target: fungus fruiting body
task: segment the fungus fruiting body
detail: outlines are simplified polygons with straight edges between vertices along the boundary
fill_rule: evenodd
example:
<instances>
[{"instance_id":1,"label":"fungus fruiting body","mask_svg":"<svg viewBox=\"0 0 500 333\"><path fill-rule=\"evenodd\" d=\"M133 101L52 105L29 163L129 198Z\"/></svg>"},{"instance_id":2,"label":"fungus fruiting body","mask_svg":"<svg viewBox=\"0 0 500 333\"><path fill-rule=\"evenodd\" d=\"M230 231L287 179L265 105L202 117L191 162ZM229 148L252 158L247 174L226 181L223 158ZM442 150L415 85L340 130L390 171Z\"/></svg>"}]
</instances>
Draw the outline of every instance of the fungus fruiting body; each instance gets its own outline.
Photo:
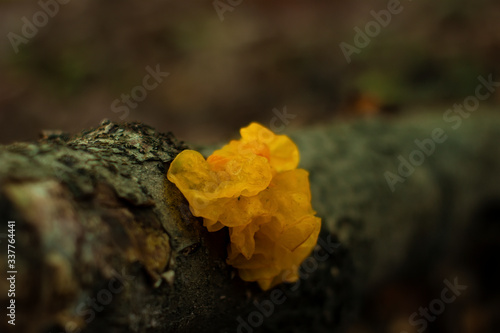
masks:
<instances>
[{"instance_id":1,"label":"fungus fruiting body","mask_svg":"<svg viewBox=\"0 0 500 333\"><path fill-rule=\"evenodd\" d=\"M206 159L198 152L191 150L184 150L172 162L167 174L168 179L176 185L187 199L193 215L203 218L203 224L211 232L227 227L229 231L230 240L227 263L238 269L239 275L244 281L256 281L262 289L266 290L282 282L295 282L298 278L298 268L301 263L311 252L316 243L320 229L321 221L312 210L308 171L296 168L299 162L299 151L291 139L285 135L277 135L258 123L253 123L240 130L241 139L231 141Z\"/></svg>"}]
</instances>

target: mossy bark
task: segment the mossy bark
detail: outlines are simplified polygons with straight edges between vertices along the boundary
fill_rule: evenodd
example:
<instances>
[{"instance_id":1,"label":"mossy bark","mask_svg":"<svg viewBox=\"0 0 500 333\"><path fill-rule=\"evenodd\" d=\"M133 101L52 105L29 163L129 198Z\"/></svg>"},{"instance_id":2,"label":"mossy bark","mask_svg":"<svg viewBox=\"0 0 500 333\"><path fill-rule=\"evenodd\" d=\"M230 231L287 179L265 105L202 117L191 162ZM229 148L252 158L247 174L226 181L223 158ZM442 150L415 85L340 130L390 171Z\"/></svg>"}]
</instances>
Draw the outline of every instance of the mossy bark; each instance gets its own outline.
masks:
<instances>
[{"instance_id":1,"label":"mossy bark","mask_svg":"<svg viewBox=\"0 0 500 333\"><path fill-rule=\"evenodd\" d=\"M302 130L291 134L302 154L301 166L310 171L313 205L324 222L319 245L303 270L299 284L278 286L281 295L261 292L256 285L239 280L235 271L225 264L227 232L208 233L191 213L182 195L165 177L170 162L185 146L170 134L162 134L143 124L115 124L105 120L99 127L74 136L52 133L34 143L17 143L0 148L0 199L1 233L7 234L7 220L16 221L16 329L4 320L0 323L2 331L11 332L210 332L263 329L267 331L330 331L347 326L362 312L373 286L398 276L427 273L460 251L464 234L485 203L500 202L500 118L492 116L467 120L458 130L448 129L441 118L422 117L404 121L369 120ZM391 190L385 177L386 172L398 173L399 155L407 159L418 147L414 141L430 138L435 128L442 128L446 136L411 174ZM7 304L7 282L0 280L1 307ZM6 250L0 252L0 271L7 271ZM258 310L271 299L280 299L271 306ZM265 314L251 317L255 310ZM3 249L6 238L0 238Z\"/></svg>"}]
</instances>

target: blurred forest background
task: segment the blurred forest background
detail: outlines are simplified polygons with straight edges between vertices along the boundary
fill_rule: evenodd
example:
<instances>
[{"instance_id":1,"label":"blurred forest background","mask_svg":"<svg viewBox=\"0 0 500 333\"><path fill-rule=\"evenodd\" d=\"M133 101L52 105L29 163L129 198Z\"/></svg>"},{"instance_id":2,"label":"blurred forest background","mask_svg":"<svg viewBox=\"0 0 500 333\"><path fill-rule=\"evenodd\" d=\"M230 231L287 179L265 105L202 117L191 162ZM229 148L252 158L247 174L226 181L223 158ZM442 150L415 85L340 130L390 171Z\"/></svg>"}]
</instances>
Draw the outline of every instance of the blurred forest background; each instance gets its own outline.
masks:
<instances>
[{"instance_id":1,"label":"blurred forest background","mask_svg":"<svg viewBox=\"0 0 500 333\"><path fill-rule=\"evenodd\" d=\"M286 130L368 116L402 117L421 112L441 114L474 93L480 76L491 76L500 82L500 2L492 0L401 0L401 13L391 16L391 21L348 61L339 45L343 42L355 45L356 26L365 31L365 25L375 19L370 11L387 10L388 0L358 1L317 1L312 4L296 1L258 1L220 0L216 10L213 1L58 0L40 0L0 0L1 43L0 50L0 143L37 140L42 130L61 130L72 134L97 125L103 120L143 122L163 132L172 131L176 137L189 143L207 145L224 141L236 135L239 128L255 120L269 127L278 112L293 115ZM374 302L368 308L373 321L389 318L403 307L411 311L427 301L428 295L417 290L392 284L385 290L374 290ZM116 100L123 108L122 95L139 91L148 73L148 68L170 73L126 114L112 107ZM464 326L475 328L480 323L499 319L496 310L473 310L459 320ZM474 247L483 240L472 241L466 259L479 264ZM499 91L480 105L500 105ZM52 16L44 13L43 4L59 4ZM25 26L41 19L35 33ZM488 249L492 262L497 262L498 255ZM23 29L34 36L23 38ZM469 328L462 332L484 332ZM408 327L406 315L401 321ZM18 44L11 42L16 35Z\"/></svg>"},{"instance_id":2,"label":"blurred forest background","mask_svg":"<svg viewBox=\"0 0 500 333\"><path fill-rule=\"evenodd\" d=\"M4 40L0 45L0 143L37 139L41 130L61 130L72 133L97 125L104 117L116 121L141 121L161 131L173 131L178 138L194 143L207 144L225 140L251 121L259 121L267 126L274 116L273 109L285 110L296 117L289 123L291 128L377 113L385 113L398 116L422 110L441 113L475 92L478 75L500 74L500 2L492 0L401 1L402 10L357 54L348 63L338 44L344 42L354 45L355 27L362 29L375 18L369 12L387 9L388 1L321 1L310 4L294 1L231 1L235 6L221 0L230 9L219 15L212 1L189 2L152 0L146 2L81 0L60 4L58 12L45 23L39 14L40 25L36 34L14 48L8 34L21 36L25 17L30 21L43 9L38 1L4 0L0 2L1 34ZM112 102L143 83L147 66L171 73L124 117L125 113L113 111ZM500 98L497 94L486 103L498 104Z\"/></svg>"}]
</instances>

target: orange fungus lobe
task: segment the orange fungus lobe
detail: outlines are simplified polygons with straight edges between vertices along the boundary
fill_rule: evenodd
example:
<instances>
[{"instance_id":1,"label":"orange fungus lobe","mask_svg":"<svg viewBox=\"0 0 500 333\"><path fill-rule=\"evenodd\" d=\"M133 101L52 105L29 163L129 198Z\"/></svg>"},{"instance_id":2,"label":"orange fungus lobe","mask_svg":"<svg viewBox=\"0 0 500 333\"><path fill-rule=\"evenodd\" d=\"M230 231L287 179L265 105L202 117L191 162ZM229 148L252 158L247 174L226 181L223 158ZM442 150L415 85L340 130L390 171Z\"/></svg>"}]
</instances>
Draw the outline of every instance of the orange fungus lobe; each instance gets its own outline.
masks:
<instances>
[{"instance_id":1,"label":"orange fungus lobe","mask_svg":"<svg viewBox=\"0 0 500 333\"><path fill-rule=\"evenodd\" d=\"M172 162L167 174L168 179L177 186L189 202L191 211L195 216L202 217L206 228L212 232L228 227L230 236L227 263L238 269L240 277L246 281L256 281L262 289L266 290L282 282L295 282L298 278L298 268L302 262L311 252L317 241L321 223L311 205L311 197L308 172L302 169L297 169L299 154L297 147L287 135L277 135L258 123L253 123L240 130L241 139L231 141L206 159L198 152L191 150L184 150Z\"/></svg>"}]
</instances>

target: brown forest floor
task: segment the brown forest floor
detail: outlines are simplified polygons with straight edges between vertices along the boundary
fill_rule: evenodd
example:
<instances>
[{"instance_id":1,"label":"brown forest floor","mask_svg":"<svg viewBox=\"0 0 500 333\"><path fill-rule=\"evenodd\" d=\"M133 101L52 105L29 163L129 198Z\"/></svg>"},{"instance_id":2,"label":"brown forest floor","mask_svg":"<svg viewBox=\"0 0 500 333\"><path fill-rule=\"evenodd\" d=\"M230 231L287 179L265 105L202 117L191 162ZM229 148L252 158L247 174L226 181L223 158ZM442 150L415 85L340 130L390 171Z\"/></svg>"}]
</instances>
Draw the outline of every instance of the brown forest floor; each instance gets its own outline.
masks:
<instances>
[{"instance_id":1,"label":"brown forest floor","mask_svg":"<svg viewBox=\"0 0 500 333\"><path fill-rule=\"evenodd\" d=\"M58 129L73 132L95 125L103 119L146 122L163 131L172 130L180 138L199 143L217 142L231 136L237 128L256 120L268 125L274 116L273 109L281 110L286 106L287 112L296 116L290 124L291 128L328 121L339 115L357 115L383 111L403 113L420 106L431 107L439 113L473 93L479 75L499 73L500 35L500 3L490 0L473 2L459 1L402 1L400 13L392 15L390 23L347 63L339 46L341 42L353 43L356 26L363 29L373 18L370 12L387 9L387 1L322 2L309 5L281 1L270 4L264 1L245 2L224 13L221 21L211 1L189 4L177 1L73 1L59 7L59 11L15 52L7 37L9 33L22 34L24 15L30 20L42 8L34 1L5 1L0 1L1 35L6 36L0 47L0 143L35 139L41 129ZM123 112L114 113L110 104L142 83L147 66L156 67L171 74L122 119ZM487 102L496 104L500 99L498 95Z\"/></svg>"}]
</instances>

